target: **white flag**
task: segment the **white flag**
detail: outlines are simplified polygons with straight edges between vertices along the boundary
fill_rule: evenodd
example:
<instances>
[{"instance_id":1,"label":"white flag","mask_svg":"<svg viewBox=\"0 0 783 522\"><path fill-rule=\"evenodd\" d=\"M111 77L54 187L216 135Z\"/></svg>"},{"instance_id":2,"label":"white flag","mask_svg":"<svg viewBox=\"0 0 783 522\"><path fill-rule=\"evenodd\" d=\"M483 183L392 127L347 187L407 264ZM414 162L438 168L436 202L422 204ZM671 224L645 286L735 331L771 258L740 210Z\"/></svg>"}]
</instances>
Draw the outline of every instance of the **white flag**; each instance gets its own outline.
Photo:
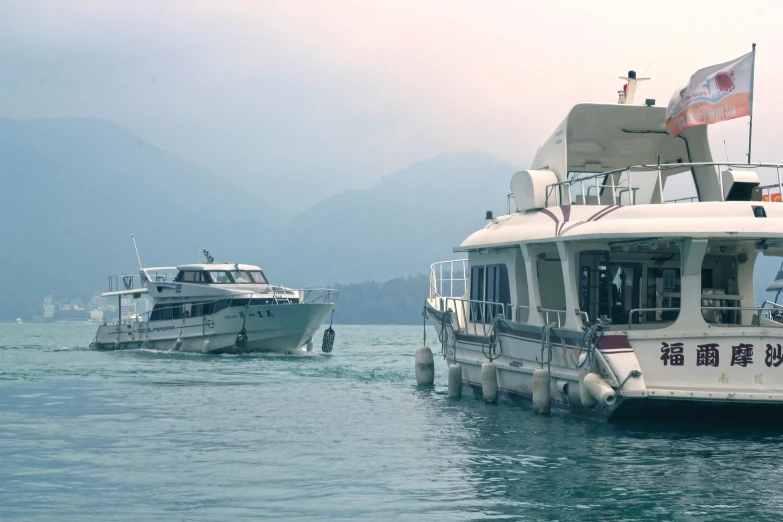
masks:
<instances>
[{"instance_id":1,"label":"white flag","mask_svg":"<svg viewBox=\"0 0 783 522\"><path fill-rule=\"evenodd\" d=\"M753 66L755 54L752 52L734 60L702 69L693 74L688 84L675 92L668 105L665 117L666 130L673 136L678 136L684 129L697 125L710 124L751 115Z\"/></svg>"}]
</instances>

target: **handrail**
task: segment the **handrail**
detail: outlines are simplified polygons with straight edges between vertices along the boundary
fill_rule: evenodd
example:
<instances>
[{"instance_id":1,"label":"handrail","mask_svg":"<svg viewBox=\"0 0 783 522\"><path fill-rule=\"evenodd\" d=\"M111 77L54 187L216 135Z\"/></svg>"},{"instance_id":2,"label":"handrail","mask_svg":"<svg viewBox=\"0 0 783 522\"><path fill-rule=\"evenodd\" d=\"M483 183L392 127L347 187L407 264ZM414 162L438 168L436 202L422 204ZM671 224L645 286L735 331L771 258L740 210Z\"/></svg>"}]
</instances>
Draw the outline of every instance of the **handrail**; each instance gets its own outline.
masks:
<instances>
[{"instance_id":1,"label":"handrail","mask_svg":"<svg viewBox=\"0 0 783 522\"><path fill-rule=\"evenodd\" d=\"M565 321L565 315L567 314L567 310L550 309L538 307L538 311L544 313L544 319L543 323L547 325L551 323L549 318L549 314L552 313L556 314L557 322L557 327L562 329L562 326ZM561 313L563 315L563 319L561 322Z\"/></svg>"},{"instance_id":2,"label":"handrail","mask_svg":"<svg viewBox=\"0 0 783 522\"><path fill-rule=\"evenodd\" d=\"M586 205L592 187L596 192L596 200L600 203L601 189L610 189L612 205L618 205L618 190L622 192L629 191L631 195L629 199L629 204L636 204L635 191L640 187L632 187L632 172L647 171L654 172L662 189L661 171L688 169L704 167L725 167L730 169L775 168L778 181L777 185L768 185L758 188L765 189L771 189L775 187L783 194L783 179L781 175L783 164L765 163L757 163L747 164L727 162L688 162L686 163L647 164L638 164L573 178L547 185L546 190L546 205L550 206L550 199L556 190L555 205L563 205L563 197L562 188L568 192L569 205L571 201L571 187L577 184L581 185L583 201ZM725 195L723 191L723 179L721 170L717 168L716 173L721 190L721 200L725 202ZM616 175L621 175L627 173L626 180L615 179ZM593 183L585 189L585 183ZM687 198L679 198L683 200Z\"/></svg>"},{"instance_id":3,"label":"handrail","mask_svg":"<svg viewBox=\"0 0 783 522\"><path fill-rule=\"evenodd\" d=\"M466 295L468 290L468 259L459 259L437 262L432 264L430 268L430 298L454 297L460 297ZM444 295L445 290L443 284L449 282L449 295ZM454 295L455 287L454 282L457 282L457 291L462 291L456 296ZM444 267L447 267L447 277L444 277ZM455 266L461 268L461 271L455 271ZM463 277L454 277L459 274Z\"/></svg>"},{"instance_id":4,"label":"handrail","mask_svg":"<svg viewBox=\"0 0 783 522\"><path fill-rule=\"evenodd\" d=\"M633 318L634 314L639 314L649 312L658 312L675 311L679 312L681 309L678 307L654 307L652 308L642 308L632 309L629 313L629 317L628 330L632 329L633 324ZM654 321L657 323L662 323L665 321ZM641 324L641 318L639 323L635 324Z\"/></svg>"},{"instance_id":5,"label":"handrail","mask_svg":"<svg viewBox=\"0 0 783 522\"><path fill-rule=\"evenodd\" d=\"M740 306L740 307L731 306L733 307L721 306L701 306L702 311L707 310L747 311L755 311L757 319L755 326L751 318L751 324L749 325L742 324L741 316L738 324L736 321L731 323L715 322L711 322L708 324L730 327L737 327L760 326L760 321L762 317L762 313L766 312L767 317L765 319L776 322L772 317L773 308L766 308L763 306L749 307ZM783 327L783 323L779 323L782 327Z\"/></svg>"}]
</instances>

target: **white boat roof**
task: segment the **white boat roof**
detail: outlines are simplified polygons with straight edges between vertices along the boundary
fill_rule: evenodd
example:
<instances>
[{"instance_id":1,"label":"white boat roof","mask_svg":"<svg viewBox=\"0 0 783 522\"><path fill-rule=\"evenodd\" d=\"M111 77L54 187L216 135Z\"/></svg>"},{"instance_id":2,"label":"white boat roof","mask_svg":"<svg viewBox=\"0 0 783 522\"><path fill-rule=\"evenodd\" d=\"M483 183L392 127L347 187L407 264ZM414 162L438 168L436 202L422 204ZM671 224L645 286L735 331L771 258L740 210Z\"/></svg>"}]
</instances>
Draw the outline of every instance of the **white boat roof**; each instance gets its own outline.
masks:
<instances>
[{"instance_id":1,"label":"white boat roof","mask_svg":"<svg viewBox=\"0 0 783 522\"><path fill-rule=\"evenodd\" d=\"M672 138L667 132L664 124L666 108L662 107L615 104L588 104L576 104L556 129L538 150L530 168L538 170L548 170L554 172L560 181L567 180L569 172L602 172L632 165L656 164L660 154L660 163L705 162L712 161L709 149L706 126L695 126L687 129L677 138ZM673 170L664 175L675 174Z\"/></svg>"},{"instance_id":2,"label":"white boat roof","mask_svg":"<svg viewBox=\"0 0 783 522\"><path fill-rule=\"evenodd\" d=\"M244 264L228 263L203 263L201 264L196 264L178 265L176 268L181 271L203 271L207 270L226 271L242 270L251 271L255 271L262 270L257 266Z\"/></svg>"},{"instance_id":3,"label":"white boat roof","mask_svg":"<svg viewBox=\"0 0 783 522\"><path fill-rule=\"evenodd\" d=\"M783 244L783 203L737 201L733 202L712 202L696 204L669 204L614 206L596 205L568 205L547 208L539 211L519 212L494 219L482 229L472 234L454 251L462 252L485 248L511 246L524 242L548 242L599 239L638 239L667 237L726 238L773 238L777 240L771 247L778 250ZM754 217L753 206L764 206L767 218Z\"/></svg>"}]
</instances>

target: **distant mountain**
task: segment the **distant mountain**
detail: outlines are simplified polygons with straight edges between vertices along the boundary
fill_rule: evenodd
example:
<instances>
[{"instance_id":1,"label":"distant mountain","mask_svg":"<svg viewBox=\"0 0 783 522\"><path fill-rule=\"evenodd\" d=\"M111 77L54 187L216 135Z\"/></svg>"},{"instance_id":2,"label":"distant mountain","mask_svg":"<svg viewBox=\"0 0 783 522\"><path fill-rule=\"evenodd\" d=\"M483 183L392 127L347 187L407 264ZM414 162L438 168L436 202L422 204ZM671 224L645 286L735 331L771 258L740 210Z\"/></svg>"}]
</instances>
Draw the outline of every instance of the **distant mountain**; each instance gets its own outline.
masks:
<instances>
[{"instance_id":1,"label":"distant mountain","mask_svg":"<svg viewBox=\"0 0 783 522\"><path fill-rule=\"evenodd\" d=\"M385 280L404 275L427 273L431 262L458 257L451 251L471 233L484 226L485 210L493 210L496 214L505 212L510 179L516 168L482 153L460 153L422 161L400 171L387 175L368 190L344 192L329 198L308 209L284 226L275 253L302 253L290 256L274 277L311 284L327 281L350 282L370 280Z\"/></svg>"},{"instance_id":2,"label":"distant mountain","mask_svg":"<svg viewBox=\"0 0 783 522\"><path fill-rule=\"evenodd\" d=\"M368 190L345 192L329 198L291 219L298 202L275 199L273 195L258 197L265 180L258 179L259 187L240 186L172 153L160 149L114 123L99 119L66 118L35 120L0 119L0 259L6 275L0 286L0 320L41 315L43 296L51 292L60 297L85 297L106 289L106 275L138 270L129 234L135 232L145 266L162 266L200 260L199 247L207 247L219 261L244 261L261 264L273 281L293 286L380 280L426 272L430 262L454 256L450 250L472 231L482 226L485 209L503 210L513 167L478 152L432 158L385 177Z\"/></svg>"},{"instance_id":3,"label":"distant mountain","mask_svg":"<svg viewBox=\"0 0 783 522\"><path fill-rule=\"evenodd\" d=\"M418 324L422 322L422 309L429 292L429 275L420 274L412 277L397 278L381 283L373 281L336 286L340 293L334 316L334 324L368 324L372 325L393 324Z\"/></svg>"},{"instance_id":4,"label":"distant mountain","mask_svg":"<svg viewBox=\"0 0 783 522\"><path fill-rule=\"evenodd\" d=\"M0 319L41 315L41 296L51 292L61 296L89 295L105 288L107 274L138 270L130 235L136 233L143 261L149 266L198 261L197 246L206 246L220 253L220 258L240 260L259 251L258 245L268 240L268 230L278 229L281 211L272 203L247 196L246 190L194 164L150 144L110 121L71 118L43 120L0 120L0 263L6 275L0 287Z\"/></svg>"}]
</instances>

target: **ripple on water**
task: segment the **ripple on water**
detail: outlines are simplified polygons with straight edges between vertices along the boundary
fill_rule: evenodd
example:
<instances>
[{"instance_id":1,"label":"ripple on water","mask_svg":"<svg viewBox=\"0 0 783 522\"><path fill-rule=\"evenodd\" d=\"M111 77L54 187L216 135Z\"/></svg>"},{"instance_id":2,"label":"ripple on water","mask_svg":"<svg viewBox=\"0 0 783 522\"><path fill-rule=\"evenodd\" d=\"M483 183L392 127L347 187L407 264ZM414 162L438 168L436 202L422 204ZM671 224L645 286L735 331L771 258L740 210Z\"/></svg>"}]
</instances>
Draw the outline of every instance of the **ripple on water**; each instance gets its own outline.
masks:
<instances>
[{"instance_id":1,"label":"ripple on water","mask_svg":"<svg viewBox=\"0 0 783 522\"><path fill-rule=\"evenodd\" d=\"M782 507L779 485L783 478L778 456L783 446L779 432L658 425L611 425L567 416L535 417L526 405L486 405L467 391L460 402L445 397L445 363L437 360L435 388L416 388L412 355L421 342L421 327L337 327L337 343L333 354L207 356L143 350L104 352L87 348L95 328L90 325L0 325L0 442L0 519L30 520L102 520L213 520L218 519L381 520L648 520L778 520Z\"/></svg>"}]
</instances>

